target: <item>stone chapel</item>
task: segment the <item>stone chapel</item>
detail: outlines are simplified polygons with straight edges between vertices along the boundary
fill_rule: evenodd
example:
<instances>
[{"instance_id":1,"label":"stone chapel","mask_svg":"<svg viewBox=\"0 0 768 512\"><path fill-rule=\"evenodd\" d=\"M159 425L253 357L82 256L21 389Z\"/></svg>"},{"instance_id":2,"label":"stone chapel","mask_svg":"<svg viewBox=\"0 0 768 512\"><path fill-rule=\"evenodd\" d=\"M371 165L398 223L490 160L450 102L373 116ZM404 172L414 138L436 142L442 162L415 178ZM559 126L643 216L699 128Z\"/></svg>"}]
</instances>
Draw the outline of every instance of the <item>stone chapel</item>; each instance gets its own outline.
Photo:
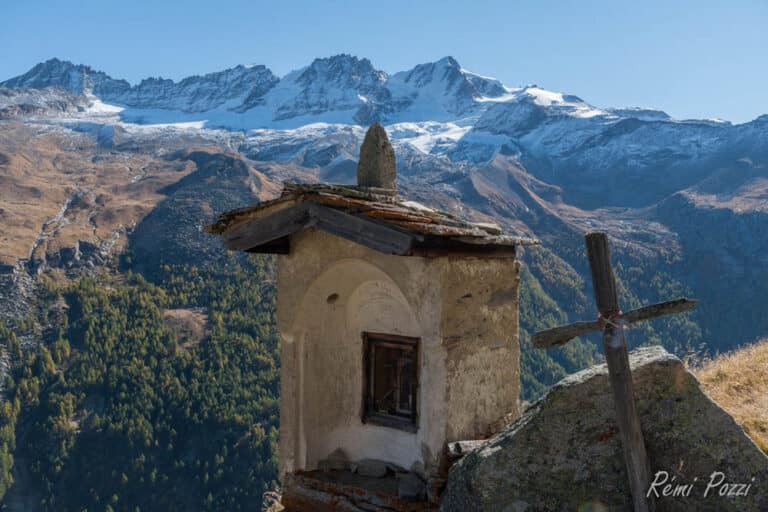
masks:
<instances>
[{"instance_id":1,"label":"stone chapel","mask_svg":"<svg viewBox=\"0 0 768 512\"><path fill-rule=\"evenodd\" d=\"M282 505L288 510L430 510L436 506L447 469L446 443L484 438L503 415L519 416L520 373L518 329L519 262L515 260L516 248L538 241L502 232L496 224L475 223L397 196L395 153L382 126L375 124L368 130L361 149L356 185L286 184L279 198L226 213L207 231L220 235L229 250L277 254L277 325L281 338L281 371L279 468L283 486Z\"/></svg>"}]
</instances>

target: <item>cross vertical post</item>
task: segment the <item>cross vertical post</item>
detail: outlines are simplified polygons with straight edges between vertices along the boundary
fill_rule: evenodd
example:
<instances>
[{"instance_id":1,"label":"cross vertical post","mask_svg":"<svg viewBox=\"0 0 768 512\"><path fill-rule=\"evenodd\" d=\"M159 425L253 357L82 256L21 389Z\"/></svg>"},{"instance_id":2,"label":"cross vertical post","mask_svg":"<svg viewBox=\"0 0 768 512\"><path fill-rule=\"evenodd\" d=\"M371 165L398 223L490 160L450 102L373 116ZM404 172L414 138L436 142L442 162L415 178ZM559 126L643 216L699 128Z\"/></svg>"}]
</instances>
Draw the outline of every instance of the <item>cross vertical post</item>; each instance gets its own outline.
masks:
<instances>
[{"instance_id":1,"label":"cross vertical post","mask_svg":"<svg viewBox=\"0 0 768 512\"><path fill-rule=\"evenodd\" d=\"M533 334L531 340L535 348L548 349L564 345L574 338L593 332L601 331L619 431L626 463L635 512L655 512L654 500L647 496L650 480L650 468L636 405L624 331L624 326L668 315L691 311L696 308L697 300L682 298L649 305L624 313L620 310L615 278L610 262L610 254L607 235L603 233L591 233L586 235L586 247L589 260L595 299L600 315L596 321L582 321L541 331Z\"/></svg>"},{"instance_id":2,"label":"cross vertical post","mask_svg":"<svg viewBox=\"0 0 768 512\"><path fill-rule=\"evenodd\" d=\"M619 430L624 453L635 512L653 512L655 508L654 502L646 495L650 481L650 468L636 405L623 325L618 325L618 318L622 315L619 307L615 279L610 261L610 251L606 233L591 233L586 235L586 245L592 278L594 294L598 310L604 323L602 338Z\"/></svg>"}]
</instances>

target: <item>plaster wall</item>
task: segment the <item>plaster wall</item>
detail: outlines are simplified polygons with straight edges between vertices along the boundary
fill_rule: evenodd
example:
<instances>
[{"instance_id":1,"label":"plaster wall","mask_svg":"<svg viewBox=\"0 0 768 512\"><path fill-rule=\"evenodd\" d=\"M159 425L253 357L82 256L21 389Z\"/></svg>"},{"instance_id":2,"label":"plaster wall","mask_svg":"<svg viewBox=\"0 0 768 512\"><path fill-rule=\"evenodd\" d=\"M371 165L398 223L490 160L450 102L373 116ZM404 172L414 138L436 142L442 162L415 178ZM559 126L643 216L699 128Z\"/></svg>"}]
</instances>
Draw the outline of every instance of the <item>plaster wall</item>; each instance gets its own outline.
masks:
<instances>
[{"instance_id":1,"label":"plaster wall","mask_svg":"<svg viewBox=\"0 0 768 512\"><path fill-rule=\"evenodd\" d=\"M435 464L444 440L445 424L445 351L439 335L439 306L438 269L430 259L389 256L320 231L308 230L294 236L291 241L291 253L278 258L278 328L282 337L281 386L280 473L315 469L318 462L340 446L353 461L368 458L384 459L410 469L417 461L429 469ZM362 335L364 331L389 333L420 338L419 360L420 374L418 397L419 424L416 434L362 422L363 374Z\"/></svg>"},{"instance_id":2,"label":"plaster wall","mask_svg":"<svg viewBox=\"0 0 768 512\"><path fill-rule=\"evenodd\" d=\"M445 441L476 438L486 433L490 425L508 412L519 413L518 397L520 391L517 292L519 265L510 259L442 258L403 257L386 255L318 230L306 230L291 237L291 253L278 258L278 328L282 336L281 387L280 473L316 469L317 463L341 446L351 459L378 458L409 468L419 462L427 473L436 470ZM416 434L362 422L363 372L362 335L364 331L390 333L420 338L419 424Z\"/></svg>"},{"instance_id":3,"label":"plaster wall","mask_svg":"<svg viewBox=\"0 0 768 512\"><path fill-rule=\"evenodd\" d=\"M440 329L447 352L446 367L446 440L480 439L491 433L490 429L503 415L512 413L515 418L520 415L520 358L518 292L520 263L509 259L487 259L483 260L442 258L441 264L441 314Z\"/></svg>"}]
</instances>

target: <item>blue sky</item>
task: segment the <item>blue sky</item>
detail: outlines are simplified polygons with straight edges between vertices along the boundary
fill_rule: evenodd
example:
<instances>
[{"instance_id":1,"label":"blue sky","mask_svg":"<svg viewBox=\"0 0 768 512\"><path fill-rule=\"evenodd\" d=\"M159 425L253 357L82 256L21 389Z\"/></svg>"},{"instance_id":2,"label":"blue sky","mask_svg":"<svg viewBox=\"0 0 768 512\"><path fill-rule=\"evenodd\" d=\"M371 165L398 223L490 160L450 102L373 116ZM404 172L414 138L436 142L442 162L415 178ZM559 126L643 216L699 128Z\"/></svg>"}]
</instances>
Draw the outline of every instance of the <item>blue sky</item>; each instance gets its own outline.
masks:
<instances>
[{"instance_id":1,"label":"blue sky","mask_svg":"<svg viewBox=\"0 0 768 512\"><path fill-rule=\"evenodd\" d=\"M273 0L268 2L230 0L144 1L79 0L70 2L6 0L0 3L0 80L23 73L37 62L55 57L87 64L134 83L147 75L176 78L218 70L241 63L265 64L279 75L309 63L314 57L348 53L369 58L376 67L392 73L451 54L467 69L498 78L511 87L533 83L549 89L575 94L598 106L651 106L661 108L678 118L717 117L742 123L768 111L768 0L696 1L517 1L511 0L463 1L313 1Z\"/></svg>"}]
</instances>

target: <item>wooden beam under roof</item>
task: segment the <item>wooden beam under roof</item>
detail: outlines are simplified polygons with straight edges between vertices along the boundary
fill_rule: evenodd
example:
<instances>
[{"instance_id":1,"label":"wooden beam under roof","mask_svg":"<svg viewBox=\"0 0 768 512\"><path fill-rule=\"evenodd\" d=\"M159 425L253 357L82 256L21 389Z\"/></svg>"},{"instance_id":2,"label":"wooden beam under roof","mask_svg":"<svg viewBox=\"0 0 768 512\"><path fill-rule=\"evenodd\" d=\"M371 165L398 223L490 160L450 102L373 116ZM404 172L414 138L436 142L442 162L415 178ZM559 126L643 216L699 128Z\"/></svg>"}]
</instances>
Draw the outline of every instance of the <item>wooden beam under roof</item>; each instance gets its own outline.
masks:
<instances>
[{"instance_id":1,"label":"wooden beam under roof","mask_svg":"<svg viewBox=\"0 0 768 512\"><path fill-rule=\"evenodd\" d=\"M311 226L312 217L310 211L312 203L303 203L298 205L280 210L264 217L244 222L223 233L222 237L226 248L230 250L253 251L257 247L264 245Z\"/></svg>"},{"instance_id":2,"label":"wooden beam under roof","mask_svg":"<svg viewBox=\"0 0 768 512\"><path fill-rule=\"evenodd\" d=\"M387 254L410 255L414 241L422 239L420 235L412 234L365 217L354 215L314 203L307 202L275 212L265 217L245 222L223 234L224 242L227 249L254 252L264 252L267 245L304 229L313 227ZM275 248L283 252L285 244L275 244Z\"/></svg>"},{"instance_id":3,"label":"wooden beam under roof","mask_svg":"<svg viewBox=\"0 0 768 512\"><path fill-rule=\"evenodd\" d=\"M288 254L290 247L290 235L309 228L315 228L386 254L429 257L451 256L456 257L515 258L515 237L493 236L468 240L467 237L457 237L418 233L382 220L376 219L362 213L357 214L310 201L305 201L241 223L222 234L227 249L259 253Z\"/></svg>"}]
</instances>

